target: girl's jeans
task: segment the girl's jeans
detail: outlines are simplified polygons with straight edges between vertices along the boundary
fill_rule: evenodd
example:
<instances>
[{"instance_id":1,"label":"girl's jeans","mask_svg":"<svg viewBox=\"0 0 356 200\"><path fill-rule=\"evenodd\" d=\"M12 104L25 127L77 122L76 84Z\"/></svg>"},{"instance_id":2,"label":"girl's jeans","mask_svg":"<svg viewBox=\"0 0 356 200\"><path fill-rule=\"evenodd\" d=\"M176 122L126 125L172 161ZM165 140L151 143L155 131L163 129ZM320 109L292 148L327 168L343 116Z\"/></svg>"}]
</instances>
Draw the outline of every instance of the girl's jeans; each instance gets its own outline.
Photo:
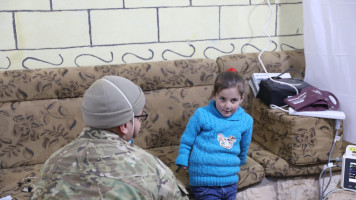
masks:
<instances>
[{"instance_id":1,"label":"girl's jeans","mask_svg":"<svg viewBox=\"0 0 356 200\"><path fill-rule=\"evenodd\" d=\"M237 184L232 184L234 185L222 186L212 186L208 187L202 186L191 186L191 190L193 195L194 195L195 200L234 200L236 199L237 189Z\"/></svg>"}]
</instances>

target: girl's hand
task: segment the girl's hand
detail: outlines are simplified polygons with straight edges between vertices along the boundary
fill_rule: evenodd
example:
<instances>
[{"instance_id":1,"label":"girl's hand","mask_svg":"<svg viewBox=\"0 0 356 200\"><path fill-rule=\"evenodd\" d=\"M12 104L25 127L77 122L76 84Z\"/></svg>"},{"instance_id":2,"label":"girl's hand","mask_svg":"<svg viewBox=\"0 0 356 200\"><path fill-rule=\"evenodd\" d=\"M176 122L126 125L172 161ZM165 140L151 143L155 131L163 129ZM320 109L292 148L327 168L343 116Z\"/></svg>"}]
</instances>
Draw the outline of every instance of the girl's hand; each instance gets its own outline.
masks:
<instances>
[{"instance_id":1,"label":"girl's hand","mask_svg":"<svg viewBox=\"0 0 356 200\"><path fill-rule=\"evenodd\" d=\"M181 168L184 168L182 169L187 170L187 167L186 166L178 165L178 169L176 171L177 174Z\"/></svg>"}]
</instances>

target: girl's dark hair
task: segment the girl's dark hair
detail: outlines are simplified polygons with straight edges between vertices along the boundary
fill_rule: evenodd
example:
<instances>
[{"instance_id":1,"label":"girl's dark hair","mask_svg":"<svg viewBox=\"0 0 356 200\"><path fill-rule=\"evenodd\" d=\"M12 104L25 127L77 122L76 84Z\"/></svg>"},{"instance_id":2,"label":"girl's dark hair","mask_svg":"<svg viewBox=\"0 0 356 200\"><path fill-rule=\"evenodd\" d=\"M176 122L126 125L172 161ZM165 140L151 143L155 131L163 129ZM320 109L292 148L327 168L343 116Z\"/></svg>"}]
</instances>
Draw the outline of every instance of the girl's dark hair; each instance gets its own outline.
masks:
<instances>
[{"instance_id":1,"label":"girl's dark hair","mask_svg":"<svg viewBox=\"0 0 356 200\"><path fill-rule=\"evenodd\" d=\"M242 98L245 92L245 85L244 80L238 73L230 71L223 71L225 72L221 72L216 78L213 89L212 94L212 96L214 96L222 90L225 89L235 87L237 88Z\"/></svg>"}]
</instances>

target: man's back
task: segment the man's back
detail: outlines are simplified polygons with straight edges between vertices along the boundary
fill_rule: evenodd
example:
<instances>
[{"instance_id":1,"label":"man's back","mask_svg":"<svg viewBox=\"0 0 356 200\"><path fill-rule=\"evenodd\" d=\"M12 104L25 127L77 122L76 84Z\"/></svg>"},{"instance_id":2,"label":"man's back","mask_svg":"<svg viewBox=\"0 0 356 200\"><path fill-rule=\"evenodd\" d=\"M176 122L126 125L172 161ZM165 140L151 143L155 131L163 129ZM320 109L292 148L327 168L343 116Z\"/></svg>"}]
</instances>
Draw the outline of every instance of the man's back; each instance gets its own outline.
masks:
<instances>
[{"instance_id":1,"label":"man's back","mask_svg":"<svg viewBox=\"0 0 356 200\"><path fill-rule=\"evenodd\" d=\"M83 130L79 137L55 153L48 159L40 173L40 178L36 184L37 188L32 199L138 199L188 199L181 190L182 188L186 194L185 189L177 184L173 172L158 159L137 146L128 143L118 136L109 131L88 128Z\"/></svg>"}]
</instances>

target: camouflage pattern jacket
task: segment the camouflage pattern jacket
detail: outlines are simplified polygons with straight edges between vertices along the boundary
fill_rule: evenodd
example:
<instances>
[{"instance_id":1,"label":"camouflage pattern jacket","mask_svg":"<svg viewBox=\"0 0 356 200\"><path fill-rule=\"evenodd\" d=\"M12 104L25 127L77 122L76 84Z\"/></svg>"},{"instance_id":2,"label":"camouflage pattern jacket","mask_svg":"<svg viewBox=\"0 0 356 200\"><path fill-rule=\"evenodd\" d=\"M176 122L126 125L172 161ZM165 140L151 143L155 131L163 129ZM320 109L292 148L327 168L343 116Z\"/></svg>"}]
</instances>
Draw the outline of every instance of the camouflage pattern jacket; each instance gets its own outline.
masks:
<instances>
[{"instance_id":1,"label":"camouflage pattern jacket","mask_svg":"<svg viewBox=\"0 0 356 200\"><path fill-rule=\"evenodd\" d=\"M56 152L46 161L40 173L32 199L112 199L125 200L136 199L188 199L186 190L176 182L176 178L171 170L157 158L138 147L125 141L117 135L107 130L102 130L85 128L79 137Z\"/></svg>"}]
</instances>

